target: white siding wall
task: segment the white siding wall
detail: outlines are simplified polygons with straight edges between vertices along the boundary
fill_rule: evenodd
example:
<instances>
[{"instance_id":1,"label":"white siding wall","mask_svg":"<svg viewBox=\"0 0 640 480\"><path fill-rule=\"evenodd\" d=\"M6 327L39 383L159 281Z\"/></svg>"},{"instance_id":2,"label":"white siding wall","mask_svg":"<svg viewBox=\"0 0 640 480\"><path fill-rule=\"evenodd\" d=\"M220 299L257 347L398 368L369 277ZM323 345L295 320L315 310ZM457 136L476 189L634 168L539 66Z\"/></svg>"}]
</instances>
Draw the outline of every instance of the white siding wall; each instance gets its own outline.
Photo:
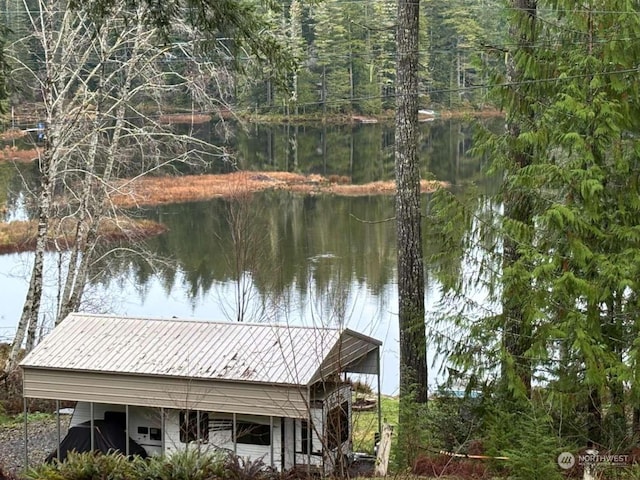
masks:
<instances>
[{"instance_id":1,"label":"white siding wall","mask_svg":"<svg viewBox=\"0 0 640 480\"><path fill-rule=\"evenodd\" d=\"M323 442L322 438L323 432L323 408L312 408L310 412L312 423L311 429L312 439L312 444L310 460L311 465L321 466L323 462L322 454L323 450ZM295 420L296 465L305 465L309 462L309 457L307 453L302 453L303 448L302 443L302 420Z\"/></svg>"},{"instance_id":2,"label":"white siding wall","mask_svg":"<svg viewBox=\"0 0 640 480\"><path fill-rule=\"evenodd\" d=\"M232 423L233 415L213 412L208 412L209 420L209 442L200 444L196 442L185 444L180 441L179 416L179 410L168 410L166 422L165 451L168 455L187 448L196 448L200 447L201 451L214 451L218 449L224 449L234 452L234 444L231 430L213 431L214 420L227 420ZM252 460L262 459L269 466L272 462L271 454L273 449L273 466L281 470L281 456L282 450L281 446L282 430L280 417L273 417L272 445L254 445L239 443L235 444L235 451L239 456L248 458ZM236 422L251 422L266 425L270 425L270 417L264 416L236 415Z\"/></svg>"}]
</instances>

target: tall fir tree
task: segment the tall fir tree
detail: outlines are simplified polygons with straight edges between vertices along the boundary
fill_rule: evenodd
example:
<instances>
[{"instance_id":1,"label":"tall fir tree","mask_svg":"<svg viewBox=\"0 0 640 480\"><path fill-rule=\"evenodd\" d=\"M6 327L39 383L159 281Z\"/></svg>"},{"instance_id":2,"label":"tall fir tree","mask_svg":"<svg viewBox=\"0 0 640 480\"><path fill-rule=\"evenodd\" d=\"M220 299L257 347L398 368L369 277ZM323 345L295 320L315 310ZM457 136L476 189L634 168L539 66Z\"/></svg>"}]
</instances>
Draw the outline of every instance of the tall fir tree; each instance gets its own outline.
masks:
<instances>
[{"instance_id":1,"label":"tall fir tree","mask_svg":"<svg viewBox=\"0 0 640 480\"><path fill-rule=\"evenodd\" d=\"M489 253L502 256L502 265L488 290L494 293L502 306L499 315L486 316L476 323L467 318L473 340L459 349L458 367L480 372L476 349L487 341L486 331L500 331L503 341L483 351L495 354L494 358L483 358L486 376L493 365L502 364L501 380L514 388L518 383L526 389L530 377L547 390L546 396L560 419L559 428L584 443L590 441L616 448L627 440L632 409L637 423L638 333L638 272L640 265L640 200L638 196L639 165L637 75L640 50L628 40L640 34L637 3L615 0L518 2L517 1L511 28L521 34L512 41L506 68L495 77L495 90L506 112L508 127L503 135L483 135L483 151L492 155L493 167L504 174L503 191L495 201L501 214L489 228L496 228L502 238ZM466 219L476 213L466 210Z\"/></svg>"}]
</instances>

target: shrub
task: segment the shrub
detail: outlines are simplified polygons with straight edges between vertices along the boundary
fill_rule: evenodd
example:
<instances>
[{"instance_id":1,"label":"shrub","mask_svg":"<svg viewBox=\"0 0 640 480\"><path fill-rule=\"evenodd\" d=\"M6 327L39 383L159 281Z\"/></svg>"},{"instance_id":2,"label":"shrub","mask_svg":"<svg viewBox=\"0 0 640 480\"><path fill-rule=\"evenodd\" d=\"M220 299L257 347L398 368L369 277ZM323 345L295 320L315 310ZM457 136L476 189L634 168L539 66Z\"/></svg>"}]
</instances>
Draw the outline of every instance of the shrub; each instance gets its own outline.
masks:
<instances>
[{"instance_id":1,"label":"shrub","mask_svg":"<svg viewBox=\"0 0 640 480\"><path fill-rule=\"evenodd\" d=\"M25 477L32 480L209 480L223 478L226 456L222 454L213 453L200 453L196 450L187 450L176 453L169 457L152 457L145 459L134 457L132 461L120 453L112 453L106 454L86 452L82 453L70 452L65 461L39 465L27 471ZM6 478L13 480L10 476Z\"/></svg>"},{"instance_id":2,"label":"shrub","mask_svg":"<svg viewBox=\"0 0 640 480\"><path fill-rule=\"evenodd\" d=\"M460 397L449 392L442 390L433 398L429 402L425 420L426 428L431 434L429 439L432 446L438 449L456 452L461 451L469 453L472 443L477 443L482 429L482 398L466 397Z\"/></svg>"},{"instance_id":3,"label":"shrub","mask_svg":"<svg viewBox=\"0 0 640 480\"><path fill-rule=\"evenodd\" d=\"M357 381L352 382L352 387L353 391L357 394L361 394L372 395L373 391L370 385L361 381L357 380Z\"/></svg>"},{"instance_id":4,"label":"shrub","mask_svg":"<svg viewBox=\"0 0 640 480\"><path fill-rule=\"evenodd\" d=\"M271 467L265 464L261 458L253 460L246 459L237 455L232 454L227 457L224 468L224 476L225 480L274 480L280 477L279 473Z\"/></svg>"},{"instance_id":5,"label":"shrub","mask_svg":"<svg viewBox=\"0 0 640 480\"><path fill-rule=\"evenodd\" d=\"M515 480L554 480L563 478L557 464L557 457L560 452L573 450L570 446L562 445L561 440L553 429L551 418L546 412L531 404L528 410L524 410L511 412L497 411L488 417L486 441L489 455L503 455L509 457L509 461L494 469L497 473L501 470Z\"/></svg>"},{"instance_id":6,"label":"shrub","mask_svg":"<svg viewBox=\"0 0 640 480\"><path fill-rule=\"evenodd\" d=\"M16 476L12 473L8 472L6 472L1 464L0 465L0 480L18 480Z\"/></svg>"},{"instance_id":7,"label":"shrub","mask_svg":"<svg viewBox=\"0 0 640 480\"><path fill-rule=\"evenodd\" d=\"M70 451L65 461L38 465L28 470L25 475L28 479L39 480L92 480L96 479L123 480L139 479L142 460L132 461L120 453L103 454L94 452L75 453Z\"/></svg>"},{"instance_id":8,"label":"shrub","mask_svg":"<svg viewBox=\"0 0 640 480\"><path fill-rule=\"evenodd\" d=\"M157 480L208 480L222 477L224 470L226 454L222 452L199 452L193 449L176 452L169 457L151 457L146 461L145 478Z\"/></svg>"},{"instance_id":9,"label":"shrub","mask_svg":"<svg viewBox=\"0 0 640 480\"><path fill-rule=\"evenodd\" d=\"M447 476L466 479L483 479L490 478L489 469L483 460L460 459L444 455L434 455L432 456L420 456L413 465L412 473L416 475L430 477L438 477Z\"/></svg>"},{"instance_id":10,"label":"shrub","mask_svg":"<svg viewBox=\"0 0 640 480\"><path fill-rule=\"evenodd\" d=\"M634 464L626 468L622 469L618 477L619 479L624 480L640 480L640 465Z\"/></svg>"}]
</instances>

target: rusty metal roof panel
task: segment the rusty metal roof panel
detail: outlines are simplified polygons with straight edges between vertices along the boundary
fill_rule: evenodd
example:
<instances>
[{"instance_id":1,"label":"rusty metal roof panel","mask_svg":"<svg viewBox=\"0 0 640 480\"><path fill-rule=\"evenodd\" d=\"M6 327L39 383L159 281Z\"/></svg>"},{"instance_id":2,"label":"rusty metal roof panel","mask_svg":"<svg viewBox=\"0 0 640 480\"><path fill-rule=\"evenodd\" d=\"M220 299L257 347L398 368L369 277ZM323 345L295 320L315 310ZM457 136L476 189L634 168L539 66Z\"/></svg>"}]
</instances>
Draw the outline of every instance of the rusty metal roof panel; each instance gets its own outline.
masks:
<instances>
[{"instance_id":1,"label":"rusty metal roof panel","mask_svg":"<svg viewBox=\"0 0 640 480\"><path fill-rule=\"evenodd\" d=\"M323 362L336 363L335 352L347 331L325 328L298 327L280 324L260 324L106 316L72 313L20 363L24 367L105 372L140 375L153 375L276 384L306 385L317 378L318 372L324 372ZM377 348L381 342L352 332L360 345L364 342L368 350Z\"/></svg>"}]
</instances>

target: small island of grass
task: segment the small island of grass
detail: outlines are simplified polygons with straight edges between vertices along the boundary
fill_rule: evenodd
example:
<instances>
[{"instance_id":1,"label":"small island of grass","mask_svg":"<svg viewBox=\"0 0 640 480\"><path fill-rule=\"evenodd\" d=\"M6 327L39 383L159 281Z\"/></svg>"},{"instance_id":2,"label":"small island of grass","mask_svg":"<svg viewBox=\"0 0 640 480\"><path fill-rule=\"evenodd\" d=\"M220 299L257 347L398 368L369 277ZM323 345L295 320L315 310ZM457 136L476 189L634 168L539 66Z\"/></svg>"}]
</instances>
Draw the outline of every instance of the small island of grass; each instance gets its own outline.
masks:
<instances>
[{"instance_id":1,"label":"small island of grass","mask_svg":"<svg viewBox=\"0 0 640 480\"><path fill-rule=\"evenodd\" d=\"M134 241L160 234L166 231L166 227L156 222L142 219L133 219L125 217L120 217L116 219L105 219L101 221L99 229L99 242L104 243L122 240ZM16 221L0 223L0 254L15 253L34 250L36 243L37 221L33 220L26 221ZM69 248L73 240L76 227L76 223L73 219L50 221L49 230L48 249L53 250L64 250Z\"/></svg>"}]
</instances>

